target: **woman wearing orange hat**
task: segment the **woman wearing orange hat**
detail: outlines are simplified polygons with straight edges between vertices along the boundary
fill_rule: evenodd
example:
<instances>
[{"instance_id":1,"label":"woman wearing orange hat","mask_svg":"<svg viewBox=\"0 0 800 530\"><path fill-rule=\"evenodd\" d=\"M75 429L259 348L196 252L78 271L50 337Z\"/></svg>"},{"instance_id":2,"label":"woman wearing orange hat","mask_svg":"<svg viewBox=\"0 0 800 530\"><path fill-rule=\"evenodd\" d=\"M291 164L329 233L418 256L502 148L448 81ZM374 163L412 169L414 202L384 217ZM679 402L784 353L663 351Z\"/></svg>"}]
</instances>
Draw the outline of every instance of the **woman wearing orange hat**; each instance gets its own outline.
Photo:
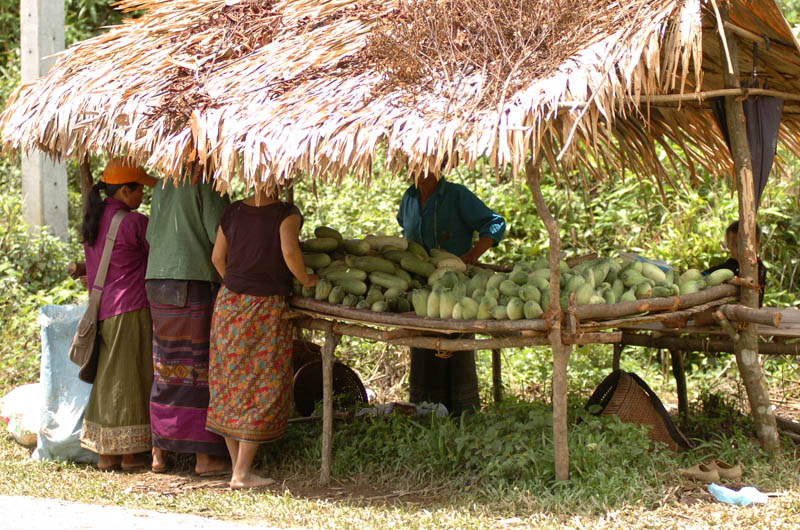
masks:
<instances>
[{"instance_id":1,"label":"woman wearing orange hat","mask_svg":"<svg viewBox=\"0 0 800 530\"><path fill-rule=\"evenodd\" d=\"M149 248L145 235L148 221L146 216L133 212L141 204L144 185L152 186L158 181L143 170L120 159L114 159L108 163L99 182L92 187L82 226L87 275L90 288L94 283L112 219L119 210L127 212L120 223L111 255L98 312L98 331L100 342L97 372L82 425L81 446L98 454L98 467L103 470L119 469L128 470L140 469L146 465L146 454L152 449L149 416L149 395L153 379L152 356L152 323L145 288L145 273ZM104 190L105 200L100 197L100 190Z\"/></svg>"}]
</instances>

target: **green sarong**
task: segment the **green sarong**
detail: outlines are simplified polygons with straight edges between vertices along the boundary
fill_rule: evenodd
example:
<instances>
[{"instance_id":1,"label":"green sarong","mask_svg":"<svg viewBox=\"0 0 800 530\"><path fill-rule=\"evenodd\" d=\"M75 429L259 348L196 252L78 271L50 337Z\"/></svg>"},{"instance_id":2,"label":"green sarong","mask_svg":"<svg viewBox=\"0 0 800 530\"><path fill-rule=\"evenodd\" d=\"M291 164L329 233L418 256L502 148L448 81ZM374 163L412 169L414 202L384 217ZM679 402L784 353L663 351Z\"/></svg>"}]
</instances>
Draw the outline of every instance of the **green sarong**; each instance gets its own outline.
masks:
<instances>
[{"instance_id":1,"label":"green sarong","mask_svg":"<svg viewBox=\"0 0 800 530\"><path fill-rule=\"evenodd\" d=\"M99 323L99 332L101 336L98 369L82 425L81 446L98 454L109 455L120 455L151 451L151 435L149 415L149 399L153 378L152 343L152 321L149 309L140 309L111 317Z\"/></svg>"}]
</instances>

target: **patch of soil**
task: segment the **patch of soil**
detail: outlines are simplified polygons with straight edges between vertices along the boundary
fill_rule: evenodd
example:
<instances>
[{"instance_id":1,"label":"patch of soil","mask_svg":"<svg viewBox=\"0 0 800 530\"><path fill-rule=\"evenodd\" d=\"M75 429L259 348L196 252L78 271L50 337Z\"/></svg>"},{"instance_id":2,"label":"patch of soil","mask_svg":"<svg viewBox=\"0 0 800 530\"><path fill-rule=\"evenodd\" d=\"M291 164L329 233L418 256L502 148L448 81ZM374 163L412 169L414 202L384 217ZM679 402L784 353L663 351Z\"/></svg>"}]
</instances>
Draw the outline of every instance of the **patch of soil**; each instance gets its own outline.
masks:
<instances>
[{"instance_id":1,"label":"patch of soil","mask_svg":"<svg viewBox=\"0 0 800 530\"><path fill-rule=\"evenodd\" d=\"M346 483L335 481L333 485L325 487L315 485L306 479L298 478L292 478L278 481L274 485L263 489L277 495L289 494L297 498L312 500L343 501L365 505L371 504L384 505L411 504L437 504L446 500L444 496L438 494L438 488L409 491L389 491L385 488L358 482ZM229 489L228 477L205 478L196 476L190 471L178 471L158 474L147 471L140 473L117 473L109 474L123 488L125 493L130 493L159 496L177 496L199 489Z\"/></svg>"}]
</instances>

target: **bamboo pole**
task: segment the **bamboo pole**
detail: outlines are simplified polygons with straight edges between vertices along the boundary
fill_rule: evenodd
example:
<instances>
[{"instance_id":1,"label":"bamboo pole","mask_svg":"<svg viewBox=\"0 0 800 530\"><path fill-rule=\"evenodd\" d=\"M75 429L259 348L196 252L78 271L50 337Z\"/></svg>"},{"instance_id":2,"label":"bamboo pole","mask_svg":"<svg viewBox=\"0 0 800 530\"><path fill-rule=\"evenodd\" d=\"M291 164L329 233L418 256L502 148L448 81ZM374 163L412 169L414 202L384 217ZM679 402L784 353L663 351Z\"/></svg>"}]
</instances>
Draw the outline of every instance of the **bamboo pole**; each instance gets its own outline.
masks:
<instances>
[{"instance_id":1,"label":"bamboo pole","mask_svg":"<svg viewBox=\"0 0 800 530\"><path fill-rule=\"evenodd\" d=\"M543 319L510 321L468 320L463 321L425 317L421 317L411 314L378 313L373 311L350 308L302 297L295 296L289 299L289 303L293 308L306 310L318 313L327 317L333 316L356 322L365 322L371 324L380 324L392 326L434 331L442 333L458 333L473 332L478 333L509 332L526 330L537 331L547 331L549 327L548 321Z\"/></svg>"},{"instance_id":2,"label":"bamboo pole","mask_svg":"<svg viewBox=\"0 0 800 530\"><path fill-rule=\"evenodd\" d=\"M578 319L582 321L593 319L606 319L631 315L644 312L661 311L674 311L699 305L729 296L737 295L738 289L733 285L719 285L694 293L672 297L652 298L613 304L592 304L577 306L574 311Z\"/></svg>"},{"instance_id":3,"label":"bamboo pole","mask_svg":"<svg viewBox=\"0 0 800 530\"><path fill-rule=\"evenodd\" d=\"M548 334L553 353L553 432L555 475L557 481L569 480L569 462L567 412L567 369L571 348L562 342L561 329L563 314L560 308L560 276L561 242L558 224L548 209L543 197L540 186L540 173L536 170L534 160L529 160L525 165L526 180L531 191L536 208L546 227L549 239L549 254L548 259L550 271L549 284L550 282L549 308L545 310L553 315L551 327Z\"/></svg>"},{"instance_id":4,"label":"bamboo pole","mask_svg":"<svg viewBox=\"0 0 800 530\"><path fill-rule=\"evenodd\" d=\"M782 319L782 313L766 309L756 309L736 304L728 304L720 307L720 311L729 319L741 322L746 322L766 325L778 328Z\"/></svg>"},{"instance_id":5,"label":"bamboo pole","mask_svg":"<svg viewBox=\"0 0 800 530\"><path fill-rule=\"evenodd\" d=\"M748 141L743 107L736 96L725 96L726 117L731 144L739 203L739 224L738 239L740 276L754 285L758 285L755 227L755 199L751 156ZM739 333L739 340L735 342L736 359L748 396L759 439L764 450L774 455L780 448L778 432L765 379L758 361L758 343L757 324L750 323ZM738 52L736 39L733 33L727 34L723 25L729 18L728 5L723 5L721 10L720 37L727 46L733 67L733 72L722 71L726 88L738 88ZM742 305L758 309L759 300L756 289L742 287L741 292Z\"/></svg>"},{"instance_id":6,"label":"bamboo pole","mask_svg":"<svg viewBox=\"0 0 800 530\"><path fill-rule=\"evenodd\" d=\"M641 96L637 100L640 105L645 105L656 106L660 104L667 104L689 102L695 101L702 102L710 98L734 96L739 97L750 95L759 96L771 96L790 101L800 101L800 94L769 89L753 88L739 88L729 88L679 94L669 94L645 96ZM586 101L568 100L557 103L557 107L561 110L575 110L583 108L590 104ZM527 128L519 127L514 130L522 130Z\"/></svg>"},{"instance_id":7,"label":"bamboo pole","mask_svg":"<svg viewBox=\"0 0 800 530\"><path fill-rule=\"evenodd\" d=\"M627 345L663 349L700 352L705 353L735 353L735 346L733 341L722 339L697 338L666 336L655 337L649 333L639 333L623 332L621 341L623 345ZM781 343L759 342L760 355L789 355L800 356L800 343Z\"/></svg>"},{"instance_id":8,"label":"bamboo pole","mask_svg":"<svg viewBox=\"0 0 800 530\"><path fill-rule=\"evenodd\" d=\"M740 336L726 317L720 310L717 310L712 313L712 316L717 322L725 333L735 342L740 340Z\"/></svg>"},{"instance_id":9,"label":"bamboo pole","mask_svg":"<svg viewBox=\"0 0 800 530\"><path fill-rule=\"evenodd\" d=\"M332 323L327 323L325 329L325 340L322 349L323 407L322 445L321 452L320 486L327 486L330 482L333 427L333 392L332 388L333 370L333 354L339 337L334 333Z\"/></svg>"}]
</instances>

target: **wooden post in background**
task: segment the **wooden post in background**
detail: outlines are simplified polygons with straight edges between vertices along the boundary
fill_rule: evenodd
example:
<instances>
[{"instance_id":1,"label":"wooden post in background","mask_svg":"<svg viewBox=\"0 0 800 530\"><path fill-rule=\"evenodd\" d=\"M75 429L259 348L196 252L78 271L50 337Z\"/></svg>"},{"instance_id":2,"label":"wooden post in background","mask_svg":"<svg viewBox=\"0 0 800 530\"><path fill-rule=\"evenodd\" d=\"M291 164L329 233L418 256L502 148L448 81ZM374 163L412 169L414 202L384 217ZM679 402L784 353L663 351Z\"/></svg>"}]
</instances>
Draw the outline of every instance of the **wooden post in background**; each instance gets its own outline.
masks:
<instances>
[{"instance_id":1,"label":"wooden post in background","mask_svg":"<svg viewBox=\"0 0 800 530\"><path fill-rule=\"evenodd\" d=\"M738 239L740 275L751 288L744 284L741 288L741 301L743 305L757 309L759 302L759 292L751 286L758 286L758 269L756 251L755 199L751 157L743 108L736 96L725 96L725 109L733 159L739 206L739 224ZM735 341L734 348L738 367L744 382L761 446L767 452L776 453L780 447L777 427L765 379L759 362L757 324L748 323L739 334L739 340ZM738 49L735 35L722 27L718 28L726 41L734 71L730 72L727 67L723 66L723 74L726 88L739 88L738 63ZM729 20L727 6L722 6L721 15L723 22ZM727 65L724 56L721 64Z\"/></svg>"}]
</instances>

